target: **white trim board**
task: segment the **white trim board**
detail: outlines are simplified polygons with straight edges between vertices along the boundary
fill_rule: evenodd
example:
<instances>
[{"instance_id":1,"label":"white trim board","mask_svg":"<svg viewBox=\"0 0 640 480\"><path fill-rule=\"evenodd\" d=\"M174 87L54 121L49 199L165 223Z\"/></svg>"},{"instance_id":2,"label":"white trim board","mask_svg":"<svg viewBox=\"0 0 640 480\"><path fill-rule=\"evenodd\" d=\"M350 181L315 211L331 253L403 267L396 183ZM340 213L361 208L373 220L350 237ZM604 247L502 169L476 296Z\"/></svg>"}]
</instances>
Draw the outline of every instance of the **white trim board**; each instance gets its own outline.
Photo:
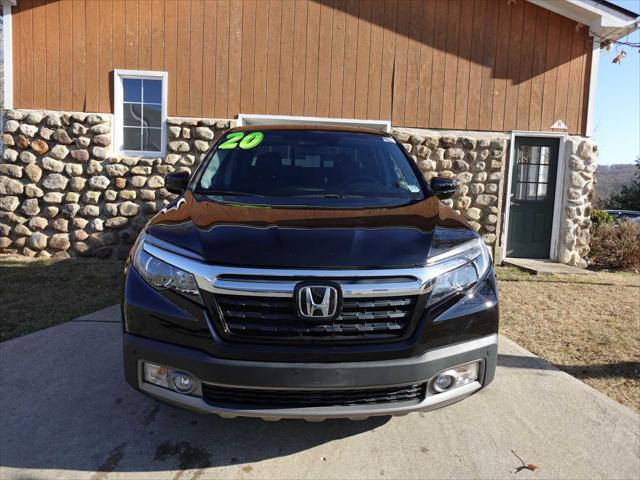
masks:
<instances>
[{"instance_id":1,"label":"white trim board","mask_svg":"<svg viewBox=\"0 0 640 480\"><path fill-rule=\"evenodd\" d=\"M13 66L12 43L12 21L11 4L7 2L2 4L3 12L3 56L4 78L3 77L4 91L2 93L4 101L4 109L13 109Z\"/></svg>"},{"instance_id":2,"label":"white trim board","mask_svg":"<svg viewBox=\"0 0 640 480\"><path fill-rule=\"evenodd\" d=\"M512 179L514 167L515 155L515 141L517 137L559 138L558 159L554 197L554 203L551 238L550 244L549 259L556 261L558 254L558 244L562 215L562 210L565 200L566 161L565 157L567 133L543 132L511 131L510 147L507 177L504 223L502 232L500 245L502 250L502 258L506 258L508 235L510 206Z\"/></svg>"},{"instance_id":3,"label":"white trim board","mask_svg":"<svg viewBox=\"0 0 640 480\"><path fill-rule=\"evenodd\" d=\"M114 113L113 128L113 136L112 153L117 156L121 155L132 156L155 157L165 157L167 146L167 129L166 125L167 113L167 95L168 87L167 82L168 76L168 72L156 71L128 70L117 69L113 71L114 102L113 109ZM149 79L162 79L162 85L161 130L161 151L157 152L151 151L136 151L124 150L121 148L123 143L123 101L122 78Z\"/></svg>"},{"instance_id":4,"label":"white trim board","mask_svg":"<svg viewBox=\"0 0 640 480\"><path fill-rule=\"evenodd\" d=\"M592 53L589 87L589 91L587 109L587 118L585 135L589 137L593 135L595 119L595 111L597 88L598 73L600 56L600 42L594 38L593 40Z\"/></svg>"},{"instance_id":5,"label":"white trim board","mask_svg":"<svg viewBox=\"0 0 640 480\"><path fill-rule=\"evenodd\" d=\"M391 120L370 120L320 117L291 116L247 114L238 114L237 126L258 125L275 125L273 124L288 125L303 124L314 125L350 126L367 128L389 132L391 131Z\"/></svg>"}]
</instances>

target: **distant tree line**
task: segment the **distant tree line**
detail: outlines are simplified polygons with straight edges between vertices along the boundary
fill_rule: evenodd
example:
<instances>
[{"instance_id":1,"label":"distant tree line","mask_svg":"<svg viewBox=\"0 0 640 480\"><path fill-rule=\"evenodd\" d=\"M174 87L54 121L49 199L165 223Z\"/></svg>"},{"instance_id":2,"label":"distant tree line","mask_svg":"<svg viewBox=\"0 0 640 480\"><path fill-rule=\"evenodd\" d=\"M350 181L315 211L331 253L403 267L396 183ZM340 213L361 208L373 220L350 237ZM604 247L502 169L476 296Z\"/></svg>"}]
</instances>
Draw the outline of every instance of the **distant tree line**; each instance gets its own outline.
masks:
<instances>
[{"instance_id":1,"label":"distant tree line","mask_svg":"<svg viewBox=\"0 0 640 480\"><path fill-rule=\"evenodd\" d=\"M619 190L615 191L608 196L605 201L605 208L610 209L623 209L640 211L640 155L636 160L636 169L634 178L630 183L621 186Z\"/></svg>"}]
</instances>

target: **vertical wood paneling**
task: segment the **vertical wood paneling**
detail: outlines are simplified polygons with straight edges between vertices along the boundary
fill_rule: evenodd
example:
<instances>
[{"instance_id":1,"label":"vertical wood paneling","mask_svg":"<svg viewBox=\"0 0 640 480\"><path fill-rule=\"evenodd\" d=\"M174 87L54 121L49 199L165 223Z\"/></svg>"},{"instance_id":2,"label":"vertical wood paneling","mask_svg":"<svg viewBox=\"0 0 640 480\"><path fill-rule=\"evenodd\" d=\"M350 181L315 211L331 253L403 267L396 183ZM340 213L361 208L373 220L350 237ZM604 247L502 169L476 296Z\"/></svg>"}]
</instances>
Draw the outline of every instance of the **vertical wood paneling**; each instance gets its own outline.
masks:
<instances>
[{"instance_id":1,"label":"vertical wood paneling","mask_svg":"<svg viewBox=\"0 0 640 480\"><path fill-rule=\"evenodd\" d=\"M280 54L280 75L278 93L279 97L278 108L278 113L282 115L289 115L291 111L293 67L294 12L295 4L295 0L283 0L282 15L282 30Z\"/></svg>"},{"instance_id":2,"label":"vertical wood paneling","mask_svg":"<svg viewBox=\"0 0 640 480\"><path fill-rule=\"evenodd\" d=\"M346 12L345 27L344 69L343 73L341 117L350 118L354 117L355 100L356 68L356 58L358 35L358 17L359 5L357 1L353 0L348 0L345 8Z\"/></svg>"},{"instance_id":3,"label":"vertical wood paneling","mask_svg":"<svg viewBox=\"0 0 640 480\"><path fill-rule=\"evenodd\" d=\"M444 128L453 128L454 124L455 110L455 103L451 101L456 98L456 82L457 76L458 52L460 40L459 29L461 2L458 0L451 0L449 4L447 35L447 48L445 56L445 69L443 93L443 97L445 102L442 109L442 119L440 123Z\"/></svg>"},{"instance_id":4,"label":"vertical wood paneling","mask_svg":"<svg viewBox=\"0 0 640 480\"><path fill-rule=\"evenodd\" d=\"M254 105L253 113L262 114L266 113L267 64L267 45L269 41L268 30L268 25L270 13L267 7L268 3L259 2L255 28L255 47L254 70L254 85L253 89ZM260 7L265 4L265 9Z\"/></svg>"},{"instance_id":5,"label":"vertical wood paneling","mask_svg":"<svg viewBox=\"0 0 640 480\"><path fill-rule=\"evenodd\" d=\"M112 69L113 58L112 29L113 12L111 0L101 0L98 6L99 8L99 72L98 111L104 112L110 110L110 77L109 73Z\"/></svg>"},{"instance_id":6,"label":"vertical wood paneling","mask_svg":"<svg viewBox=\"0 0 640 480\"><path fill-rule=\"evenodd\" d=\"M216 112L215 107L216 76L216 35L217 1L213 0L205 0L203 14L202 66L202 115L206 117L214 117Z\"/></svg>"},{"instance_id":7,"label":"vertical wood paneling","mask_svg":"<svg viewBox=\"0 0 640 480\"><path fill-rule=\"evenodd\" d=\"M229 38L228 82L227 117L235 118L240 112L240 92L242 69L242 38L243 34L242 23L242 0L231 0L230 7ZM223 117L219 114L215 116Z\"/></svg>"},{"instance_id":8,"label":"vertical wood paneling","mask_svg":"<svg viewBox=\"0 0 640 480\"><path fill-rule=\"evenodd\" d=\"M325 4L320 4L320 27L319 40L318 73L317 104L316 115L320 117L329 117L329 98L331 81L332 59L331 55L332 47L332 38L333 16L334 11L333 0ZM268 109L268 111L277 111L274 109Z\"/></svg>"},{"instance_id":9,"label":"vertical wood paneling","mask_svg":"<svg viewBox=\"0 0 640 480\"><path fill-rule=\"evenodd\" d=\"M305 69L304 92L304 109L303 114L306 116L316 116L317 104L318 80L319 35L320 23L320 7L318 3L314 1L309 1L307 9L307 33L305 53Z\"/></svg>"},{"instance_id":10,"label":"vertical wood paneling","mask_svg":"<svg viewBox=\"0 0 640 480\"><path fill-rule=\"evenodd\" d=\"M198 117L202 116L203 65L203 14L204 2L201 0L193 0L191 4L191 18L190 23L191 27L190 36L190 47L188 51L190 58L189 64L190 68L189 79L189 114Z\"/></svg>"},{"instance_id":11,"label":"vertical wood paneling","mask_svg":"<svg viewBox=\"0 0 640 480\"><path fill-rule=\"evenodd\" d=\"M14 102L16 107L78 111L112 111L112 69L163 70L168 72L168 115L181 116L230 118L241 112L380 119L391 119L395 126L481 130L547 130L553 121L563 119L573 134L585 131L592 44L584 28L576 28L576 23L526 1L460 0L25 0L14 9Z\"/></svg>"},{"instance_id":12,"label":"vertical wood paneling","mask_svg":"<svg viewBox=\"0 0 640 480\"><path fill-rule=\"evenodd\" d=\"M397 0L388 0L384 2L384 25L382 55L382 64L380 94L380 107L379 118L384 119L390 119L392 112L392 103L394 64L396 41L397 17L398 5ZM332 109L332 116L334 115Z\"/></svg>"},{"instance_id":13,"label":"vertical wood paneling","mask_svg":"<svg viewBox=\"0 0 640 480\"><path fill-rule=\"evenodd\" d=\"M420 61L418 85L418 98L417 125L429 125L429 111L431 95L433 57L434 51L433 43L436 6L436 0L426 0L423 5L422 14L420 18L421 26L422 24L420 39L421 46L420 51Z\"/></svg>"},{"instance_id":14,"label":"vertical wood paneling","mask_svg":"<svg viewBox=\"0 0 640 480\"><path fill-rule=\"evenodd\" d=\"M177 18L177 0L164 0L165 13L164 28L164 42L165 47L164 54L164 69L168 72L167 97L167 109L168 115L177 116Z\"/></svg>"},{"instance_id":15,"label":"vertical wood paneling","mask_svg":"<svg viewBox=\"0 0 640 480\"><path fill-rule=\"evenodd\" d=\"M267 49L267 67L266 102L266 112L278 112L279 79L280 67L281 37L282 7L282 0L269 0L268 36Z\"/></svg>"},{"instance_id":16,"label":"vertical wood paneling","mask_svg":"<svg viewBox=\"0 0 640 480\"><path fill-rule=\"evenodd\" d=\"M190 103L189 88L190 60L189 52L190 42L191 18L191 2L179 1L178 6L179 10L178 14L177 35L177 60L176 109L177 116L189 116L189 101Z\"/></svg>"},{"instance_id":17,"label":"vertical wood paneling","mask_svg":"<svg viewBox=\"0 0 640 480\"><path fill-rule=\"evenodd\" d=\"M404 120L406 124L416 124L417 120L417 115L419 95L419 88L420 48L420 31L422 27L420 23L424 3L420 0L413 0L404 7L409 9L409 36L407 48L406 94L405 99L405 103Z\"/></svg>"}]
</instances>

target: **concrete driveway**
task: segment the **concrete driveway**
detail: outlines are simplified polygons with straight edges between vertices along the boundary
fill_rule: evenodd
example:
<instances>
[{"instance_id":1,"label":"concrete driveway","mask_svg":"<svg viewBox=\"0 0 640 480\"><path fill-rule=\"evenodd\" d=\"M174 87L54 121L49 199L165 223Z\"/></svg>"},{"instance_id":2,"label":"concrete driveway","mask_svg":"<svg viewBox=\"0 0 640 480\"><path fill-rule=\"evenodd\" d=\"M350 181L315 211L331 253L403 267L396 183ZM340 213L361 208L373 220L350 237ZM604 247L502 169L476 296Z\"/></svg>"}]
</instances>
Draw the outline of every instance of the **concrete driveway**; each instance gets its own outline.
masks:
<instances>
[{"instance_id":1,"label":"concrete driveway","mask_svg":"<svg viewBox=\"0 0 640 480\"><path fill-rule=\"evenodd\" d=\"M509 340L501 337L499 366L495 381L489 388L457 404L431 413L353 422L348 420L311 423L300 421L267 422L251 419L228 420L192 413L158 403L132 390L123 380L119 315L117 308L111 308L56 327L0 344L0 475L1 479L74 478L88 479L141 478L201 479L214 478L555 478L640 478L640 416L568 375L553 368ZM520 464L512 450L528 463L537 464L537 471L515 470Z\"/></svg>"}]
</instances>

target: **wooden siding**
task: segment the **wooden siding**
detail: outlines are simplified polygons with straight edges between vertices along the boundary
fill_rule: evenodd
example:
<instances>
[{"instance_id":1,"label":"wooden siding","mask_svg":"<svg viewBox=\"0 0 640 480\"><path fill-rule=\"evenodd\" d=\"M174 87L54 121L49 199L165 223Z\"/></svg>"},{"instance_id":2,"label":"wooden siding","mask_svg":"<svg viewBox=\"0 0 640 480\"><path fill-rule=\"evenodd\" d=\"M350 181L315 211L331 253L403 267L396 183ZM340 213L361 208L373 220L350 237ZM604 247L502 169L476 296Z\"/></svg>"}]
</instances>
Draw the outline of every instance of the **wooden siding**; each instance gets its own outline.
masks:
<instances>
[{"instance_id":1,"label":"wooden siding","mask_svg":"<svg viewBox=\"0 0 640 480\"><path fill-rule=\"evenodd\" d=\"M548 130L552 122L561 118L573 133L585 133L592 45L585 30L572 21L523 0L511 4L505 0L20 0L14 11L14 106L22 108L107 112L112 110L112 73L114 69L161 70L168 72L168 115L177 116L231 118L240 113L256 113L392 120L394 126L498 131L521 130Z\"/></svg>"}]
</instances>

